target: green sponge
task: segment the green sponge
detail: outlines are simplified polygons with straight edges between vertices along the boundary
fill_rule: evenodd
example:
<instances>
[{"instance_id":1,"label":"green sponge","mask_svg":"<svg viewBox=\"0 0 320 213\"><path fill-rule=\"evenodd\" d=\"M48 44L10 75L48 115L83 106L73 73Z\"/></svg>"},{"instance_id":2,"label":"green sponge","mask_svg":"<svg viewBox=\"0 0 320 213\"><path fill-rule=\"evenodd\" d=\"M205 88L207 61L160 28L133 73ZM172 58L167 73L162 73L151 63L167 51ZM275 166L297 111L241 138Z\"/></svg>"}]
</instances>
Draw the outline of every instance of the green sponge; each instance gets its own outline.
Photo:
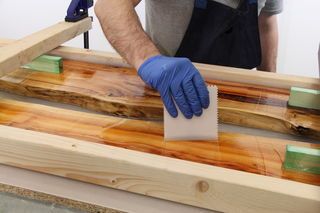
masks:
<instances>
[{"instance_id":1,"label":"green sponge","mask_svg":"<svg viewBox=\"0 0 320 213\"><path fill-rule=\"evenodd\" d=\"M283 164L283 167L288 170L293 170L302 172L306 172L316 174L320 174L320 149L301 147L291 145L287 145L286 150L285 160Z\"/></svg>"},{"instance_id":2,"label":"green sponge","mask_svg":"<svg viewBox=\"0 0 320 213\"><path fill-rule=\"evenodd\" d=\"M306 89L305 88L291 87L291 90L289 99L288 104L289 106L306 108L320 110L320 90Z\"/></svg>"},{"instance_id":3,"label":"green sponge","mask_svg":"<svg viewBox=\"0 0 320 213\"><path fill-rule=\"evenodd\" d=\"M31 62L21 67L28 69L32 69L32 70L48 72L55 73L61 73L62 71L62 57L45 55L42 55Z\"/></svg>"}]
</instances>

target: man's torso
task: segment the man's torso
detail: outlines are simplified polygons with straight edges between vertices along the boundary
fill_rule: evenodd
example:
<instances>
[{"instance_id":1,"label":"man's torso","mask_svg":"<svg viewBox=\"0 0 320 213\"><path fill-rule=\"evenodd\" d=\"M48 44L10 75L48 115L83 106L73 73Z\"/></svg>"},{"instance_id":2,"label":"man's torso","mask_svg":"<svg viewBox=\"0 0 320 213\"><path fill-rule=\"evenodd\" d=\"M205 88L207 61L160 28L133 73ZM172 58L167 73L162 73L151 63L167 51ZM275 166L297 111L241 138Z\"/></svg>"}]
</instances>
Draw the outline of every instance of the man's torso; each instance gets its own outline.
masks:
<instances>
[{"instance_id":1,"label":"man's torso","mask_svg":"<svg viewBox=\"0 0 320 213\"><path fill-rule=\"evenodd\" d=\"M149 35L161 52L163 54L167 55L174 56L183 38L191 18L194 5L194 0L146 0L146 30ZM260 12L262 8L266 5L267 9L269 13L278 13L282 8L282 0L258 0L258 11ZM226 5L233 8L237 8L239 4L240 0L215 0L215 1Z\"/></svg>"}]
</instances>

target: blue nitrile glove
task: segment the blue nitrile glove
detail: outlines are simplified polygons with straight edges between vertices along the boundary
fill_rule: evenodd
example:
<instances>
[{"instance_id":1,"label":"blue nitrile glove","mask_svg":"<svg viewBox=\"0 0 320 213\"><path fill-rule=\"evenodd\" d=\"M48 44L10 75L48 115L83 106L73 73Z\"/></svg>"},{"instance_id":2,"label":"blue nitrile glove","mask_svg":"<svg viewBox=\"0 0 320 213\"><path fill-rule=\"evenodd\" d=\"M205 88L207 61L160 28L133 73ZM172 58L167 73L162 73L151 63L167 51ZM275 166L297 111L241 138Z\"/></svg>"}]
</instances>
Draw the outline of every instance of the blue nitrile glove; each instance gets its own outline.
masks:
<instances>
[{"instance_id":1,"label":"blue nitrile glove","mask_svg":"<svg viewBox=\"0 0 320 213\"><path fill-rule=\"evenodd\" d=\"M202 108L208 108L209 104L209 93L202 77L199 72L194 66L189 59L185 58L169 57L159 55L147 59L140 67L138 71L139 76L150 86L159 92L166 108L171 116L177 117L178 113L173 101L173 98L177 105L186 118L192 119L193 115L200 116L202 113Z\"/></svg>"}]
</instances>

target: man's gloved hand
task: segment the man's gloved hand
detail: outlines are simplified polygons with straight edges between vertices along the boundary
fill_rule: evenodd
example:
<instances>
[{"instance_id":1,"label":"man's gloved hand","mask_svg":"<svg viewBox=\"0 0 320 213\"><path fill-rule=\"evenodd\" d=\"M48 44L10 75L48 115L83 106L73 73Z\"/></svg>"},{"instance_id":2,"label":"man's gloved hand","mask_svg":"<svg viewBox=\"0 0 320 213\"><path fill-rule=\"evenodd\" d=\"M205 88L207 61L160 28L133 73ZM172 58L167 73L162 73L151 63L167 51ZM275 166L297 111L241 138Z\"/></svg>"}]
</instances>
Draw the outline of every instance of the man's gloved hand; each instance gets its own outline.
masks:
<instances>
[{"instance_id":1,"label":"man's gloved hand","mask_svg":"<svg viewBox=\"0 0 320 213\"><path fill-rule=\"evenodd\" d=\"M209 93L202 77L199 72L194 66L189 59L185 58L167 57L159 55L147 59L140 67L138 71L139 76L150 86L159 92L166 108L171 116L177 117L178 113L173 101L173 98L177 105L186 118L191 119L193 115L200 116L202 113L202 108L208 108L209 104Z\"/></svg>"}]
</instances>

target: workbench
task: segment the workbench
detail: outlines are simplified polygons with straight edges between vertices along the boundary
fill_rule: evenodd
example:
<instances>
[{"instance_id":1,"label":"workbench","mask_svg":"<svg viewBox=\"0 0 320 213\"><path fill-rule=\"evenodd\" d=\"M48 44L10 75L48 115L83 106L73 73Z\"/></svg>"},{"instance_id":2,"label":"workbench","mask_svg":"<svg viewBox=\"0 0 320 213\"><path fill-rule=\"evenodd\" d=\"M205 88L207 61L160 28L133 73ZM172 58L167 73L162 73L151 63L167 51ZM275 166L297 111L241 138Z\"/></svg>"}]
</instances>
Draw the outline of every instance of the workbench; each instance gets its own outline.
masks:
<instances>
[{"instance_id":1,"label":"workbench","mask_svg":"<svg viewBox=\"0 0 320 213\"><path fill-rule=\"evenodd\" d=\"M176 211L198 211L194 207L172 204L172 209L164 209L168 202L145 197L153 197L208 209L227 212L317 212L320 207L320 182L319 175L305 172L284 170L282 166L285 156L286 144L311 148L319 148L320 128L318 111L302 109L289 109L286 104L288 100L290 86L297 86L316 89L320 88L319 79L290 76L209 65L195 64L209 84L219 85L219 118L222 123L219 128L219 139L215 141L192 141L164 142L162 117L163 109L159 94L144 85L135 72L122 58L114 54L67 47L59 47L50 51L60 43L90 28L89 20L84 20L82 24L68 25L63 24L17 42L6 41L0 56L0 75L0 88L6 92L0 92L0 163L4 164L3 171L25 177L29 174L33 174L32 179L36 178L38 172L54 175L95 185L75 182L82 187L66 187L69 194L62 191L51 191L47 188L26 184L19 178L14 181L7 177L1 179L4 183L95 204L128 211L137 211L130 205L124 210L125 196L131 196L131 192L145 195L141 199L141 205L148 206L151 202L162 203L159 208L166 211L171 211L176 208L185 208ZM62 56L64 60L64 72L60 74L37 72L19 68L19 66L46 52L49 54ZM104 187L122 190L123 197L114 201L100 199L104 195L94 196L99 190L97 184L107 195L113 191ZM93 191L86 200L83 196L87 194L78 190L88 185L87 192ZM54 188L60 185L49 175L45 175ZM8 166L31 170L31 173Z\"/></svg>"}]
</instances>

